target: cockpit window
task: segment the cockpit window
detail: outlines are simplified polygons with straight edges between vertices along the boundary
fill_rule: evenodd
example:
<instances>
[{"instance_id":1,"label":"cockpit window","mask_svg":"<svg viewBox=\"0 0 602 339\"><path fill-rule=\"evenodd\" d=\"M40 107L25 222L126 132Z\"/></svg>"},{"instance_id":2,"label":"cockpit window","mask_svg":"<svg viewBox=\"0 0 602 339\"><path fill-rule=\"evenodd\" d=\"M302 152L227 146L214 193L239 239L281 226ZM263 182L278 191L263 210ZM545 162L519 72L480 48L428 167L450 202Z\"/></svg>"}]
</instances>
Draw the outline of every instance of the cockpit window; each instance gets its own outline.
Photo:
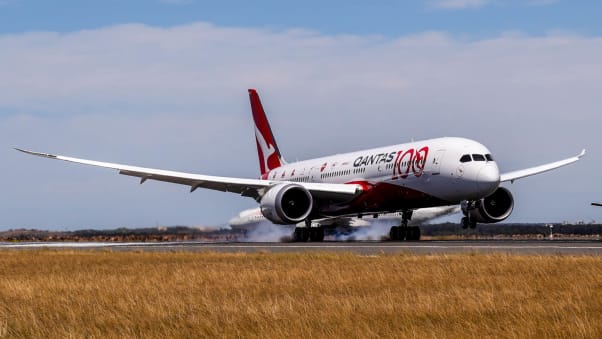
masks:
<instances>
[{"instance_id":1,"label":"cockpit window","mask_svg":"<svg viewBox=\"0 0 602 339\"><path fill-rule=\"evenodd\" d=\"M461 162L463 163L472 161L471 156L468 154L463 155L460 159L460 163Z\"/></svg>"},{"instance_id":2,"label":"cockpit window","mask_svg":"<svg viewBox=\"0 0 602 339\"><path fill-rule=\"evenodd\" d=\"M494 161L494 160L491 154L486 154L485 156L488 162L489 161Z\"/></svg>"},{"instance_id":3,"label":"cockpit window","mask_svg":"<svg viewBox=\"0 0 602 339\"><path fill-rule=\"evenodd\" d=\"M484 155L478 154L472 154L473 160L476 161L486 161L486 159Z\"/></svg>"}]
</instances>

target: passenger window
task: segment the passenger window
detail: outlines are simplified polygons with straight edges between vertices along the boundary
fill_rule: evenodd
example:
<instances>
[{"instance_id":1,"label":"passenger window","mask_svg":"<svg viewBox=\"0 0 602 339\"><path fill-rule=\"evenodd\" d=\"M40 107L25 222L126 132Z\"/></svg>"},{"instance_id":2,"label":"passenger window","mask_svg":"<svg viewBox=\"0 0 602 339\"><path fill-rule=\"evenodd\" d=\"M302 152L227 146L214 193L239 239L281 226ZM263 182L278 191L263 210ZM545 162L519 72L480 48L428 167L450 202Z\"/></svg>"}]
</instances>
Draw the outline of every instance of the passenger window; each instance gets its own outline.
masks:
<instances>
[{"instance_id":1,"label":"passenger window","mask_svg":"<svg viewBox=\"0 0 602 339\"><path fill-rule=\"evenodd\" d=\"M473 154L472 156L474 161L486 161L485 156L484 156L480 154Z\"/></svg>"},{"instance_id":2,"label":"passenger window","mask_svg":"<svg viewBox=\"0 0 602 339\"><path fill-rule=\"evenodd\" d=\"M470 162L472 160L470 155L468 154L463 155L460 159L460 162L464 163L466 162Z\"/></svg>"},{"instance_id":3,"label":"passenger window","mask_svg":"<svg viewBox=\"0 0 602 339\"><path fill-rule=\"evenodd\" d=\"M491 154L486 154L485 156L488 162L489 161L494 161L494 160Z\"/></svg>"}]
</instances>

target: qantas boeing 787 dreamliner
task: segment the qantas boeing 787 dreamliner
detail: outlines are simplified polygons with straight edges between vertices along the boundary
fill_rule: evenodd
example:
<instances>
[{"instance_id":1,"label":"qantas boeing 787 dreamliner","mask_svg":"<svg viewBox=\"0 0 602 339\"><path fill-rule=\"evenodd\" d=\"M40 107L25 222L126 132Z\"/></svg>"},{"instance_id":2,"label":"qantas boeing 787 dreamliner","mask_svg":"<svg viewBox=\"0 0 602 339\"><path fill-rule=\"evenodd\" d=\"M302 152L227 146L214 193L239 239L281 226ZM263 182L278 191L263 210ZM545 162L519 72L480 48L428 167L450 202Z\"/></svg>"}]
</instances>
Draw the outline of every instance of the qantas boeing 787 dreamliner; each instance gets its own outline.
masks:
<instances>
[{"instance_id":1,"label":"qantas boeing 787 dreamliner","mask_svg":"<svg viewBox=\"0 0 602 339\"><path fill-rule=\"evenodd\" d=\"M461 204L463 215L462 221L463 227L475 227L477 222L494 223L506 219L513 210L513 197L508 189L499 184L544 172L576 162L585 154L585 150L575 157L527 169L500 174L491 152L483 145L473 140L462 138L440 138L395 145L297 162L289 164L282 158L258 95L254 88L249 90L261 175L260 179L248 179L202 175L108 163L17 149L29 154L55 159L118 170L121 174L140 178L140 184L151 179L190 186L190 192L202 188L234 193L255 199L258 203L264 216L275 224L302 224L294 230L293 238L297 241L323 241L325 231L320 226L312 227L312 220L324 219L345 216L375 215L383 213L398 212L402 214L401 224L390 227L391 240L419 240L420 228L407 226L413 210L429 207Z\"/></svg>"}]
</instances>

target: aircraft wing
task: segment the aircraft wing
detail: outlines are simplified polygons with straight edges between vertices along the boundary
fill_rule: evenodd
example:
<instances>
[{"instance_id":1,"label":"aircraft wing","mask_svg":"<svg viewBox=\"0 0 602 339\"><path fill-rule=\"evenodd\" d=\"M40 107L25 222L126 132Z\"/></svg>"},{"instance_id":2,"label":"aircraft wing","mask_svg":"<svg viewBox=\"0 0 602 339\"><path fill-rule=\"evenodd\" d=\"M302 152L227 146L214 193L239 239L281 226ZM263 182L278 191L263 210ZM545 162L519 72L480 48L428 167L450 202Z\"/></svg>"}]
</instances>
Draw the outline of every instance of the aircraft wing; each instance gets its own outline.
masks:
<instances>
[{"instance_id":1,"label":"aircraft wing","mask_svg":"<svg viewBox=\"0 0 602 339\"><path fill-rule=\"evenodd\" d=\"M514 180L541 173L545 172L564 166L571 164L577 161L586 154L585 148L579 155L566 159L555 162L542 165L526 169L501 174L500 179L501 182L505 182L509 181L514 182Z\"/></svg>"},{"instance_id":2,"label":"aircraft wing","mask_svg":"<svg viewBox=\"0 0 602 339\"><path fill-rule=\"evenodd\" d=\"M602 203L598 203L592 202L591 205L594 206L602 206Z\"/></svg>"},{"instance_id":3,"label":"aircraft wing","mask_svg":"<svg viewBox=\"0 0 602 339\"><path fill-rule=\"evenodd\" d=\"M141 184L148 180L153 180L173 183L190 186L190 193L199 188L203 188L227 192L231 192L250 197L259 200L272 186L288 182L212 176L179 172L133 166L89 160L51 154L37 152L16 148L16 150L33 155L53 159L111 169L118 170L120 174L141 178L140 182ZM352 184L294 183L304 187L311 192L314 197L319 198L337 199L346 200L354 197L361 192L361 186Z\"/></svg>"}]
</instances>

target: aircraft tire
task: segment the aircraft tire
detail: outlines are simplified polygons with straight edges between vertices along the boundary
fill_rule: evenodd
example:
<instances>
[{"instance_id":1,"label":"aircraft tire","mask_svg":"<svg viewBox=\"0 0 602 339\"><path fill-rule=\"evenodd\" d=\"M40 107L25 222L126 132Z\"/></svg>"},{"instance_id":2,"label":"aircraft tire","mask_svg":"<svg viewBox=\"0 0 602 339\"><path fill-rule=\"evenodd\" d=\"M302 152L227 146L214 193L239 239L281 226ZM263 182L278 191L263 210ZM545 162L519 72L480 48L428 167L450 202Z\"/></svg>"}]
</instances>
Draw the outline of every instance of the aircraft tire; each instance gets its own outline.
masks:
<instances>
[{"instance_id":1,"label":"aircraft tire","mask_svg":"<svg viewBox=\"0 0 602 339\"><path fill-rule=\"evenodd\" d=\"M292 235L292 241L295 242L300 242L301 237L300 234L299 228L295 228Z\"/></svg>"},{"instance_id":2,"label":"aircraft tire","mask_svg":"<svg viewBox=\"0 0 602 339\"><path fill-rule=\"evenodd\" d=\"M467 229L469 225L469 222L468 217L463 217L461 220L461 224L463 229Z\"/></svg>"},{"instance_id":3,"label":"aircraft tire","mask_svg":"<svg viewBox=\"0 0 602 339\"><path fill-rule=\"evenodd\" d=\"M307 242L309 239L310 232L308 228L301 228L302 232L300 233L302 234L301 239L302 242Z\"/></svg>"},{"instance_id":4,"label":"aircraft tire","mask_svg":"<svg viewBox=\"0 0 602 339\"><path fill-rule=\"evenodd\" d=\"M420 240L421 235L421 231L419 227L415 226L411 227L408 227L407 233L406 240L411 241L416 241Z\"/></svg>"},{"instance_id":5,"label":"aircraft tire","mask_svg":"<svg viewBox=\"0 0 602 339\"><path fill-rule=\"evenodd\" d=\"M406 240L407 234L406 227L402 226L392 226L389 233L390 239L392 241L402 241Z\"/></svg>"},{"instance_id":6,"label":"aircraft tire","mask_svg":"<svg viewBox=\"0 0 602 339\"><path fill-rule=\"evenodd\" d=\"M391 241L397 241L399 236L398 232L399 226L393 226L390 228L389 237Z\"/></svg>"},{"instance_id":7,"label":"aircraft tire","mask_svg":"<svg viewBox=\"0 0 602 339\"><path fill-rule=\"evenodd\" d=\"M296 242L307 242L309 238L310 234L309 229L304 227L298 227L294 229L293 237L293 241Z\"/></svg>"},{"instance_id":8,"label":"aircraft tire","mask_svg":"<svg viewBox=\"0 0 602 339\"><path fill-rule=\"evenodd\" d=\"M399 241L404 241L407 239L408 231L408 227L406 226L401 226L400 228L399 226L398 233L399 234L398 237Z\"/></svg>"},{"instance_id":9,"label":"aircraft tire","mask_svg":"<svg viewBox=\"0 0 602 339\"><path fill-rule=\"evenodd\" d=\"M324 228L322 227L313 227L315 228L311 228L309 232L309 237L310 241L315 242L322 242L324 239Z\"/></svg>"},{"instance_id":10,"label":"aircraft tire","mask_svg":"<svg viewBox=\"0 0 602 339\"><path fill-rule=\"evenodd\" d=\"M408 241L412 241L414 236L414 227L410 227L412 226L408 227L407 226L406 240Z\"/></svg>"}]
</instances>

